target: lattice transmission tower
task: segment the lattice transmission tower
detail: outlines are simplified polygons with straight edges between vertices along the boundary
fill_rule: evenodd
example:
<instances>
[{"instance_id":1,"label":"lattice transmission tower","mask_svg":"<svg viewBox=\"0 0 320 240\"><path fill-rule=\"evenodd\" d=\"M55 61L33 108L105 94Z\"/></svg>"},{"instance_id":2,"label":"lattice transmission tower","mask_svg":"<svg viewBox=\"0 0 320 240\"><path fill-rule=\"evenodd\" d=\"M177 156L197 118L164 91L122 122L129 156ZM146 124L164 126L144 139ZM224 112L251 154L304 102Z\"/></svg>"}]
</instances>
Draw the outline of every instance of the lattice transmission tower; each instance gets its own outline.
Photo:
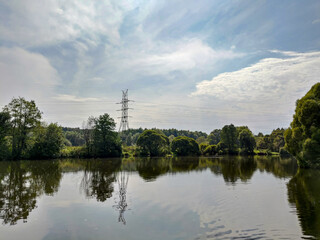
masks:
<instances>
[{"instance_id":1,"label":"lattice transmission tower","mask_svg":"<svg viewBox=\"0 0 320 240\"><path fill-rule=\"evenodd\" d=\"M122 116L118 118L121 118L120 126L119 128L119 132L124 131L129 129L129 123L128 118L132 116L129 116L128 114L128 110L134 108L129 108L128 105L129 102L134 102L133 100L129 100L128 97L128 89L126 90L122 90L122 101L119 103L116 104L122 104L122 108L119 110L117 111L122 111Z\"/></svg>"}]
</instances>

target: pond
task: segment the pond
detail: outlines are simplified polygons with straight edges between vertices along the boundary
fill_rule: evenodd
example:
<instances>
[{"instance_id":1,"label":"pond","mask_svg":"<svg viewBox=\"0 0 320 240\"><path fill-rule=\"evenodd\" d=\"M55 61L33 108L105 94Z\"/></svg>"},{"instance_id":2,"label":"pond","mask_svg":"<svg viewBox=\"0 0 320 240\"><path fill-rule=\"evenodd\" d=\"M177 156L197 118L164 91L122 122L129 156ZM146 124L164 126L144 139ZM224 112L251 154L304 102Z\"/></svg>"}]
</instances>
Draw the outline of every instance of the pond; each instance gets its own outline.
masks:
<instances>
[{"instance_id":1,"label":"pond","mask_svg":"<svg viewBox=\"0 0 320 240\"><path fill-rule=\"evenodd\" d=\"M298 169L295 160L256 156L254 157L190 158L153 158L80 160L76 159L64 160L0 162L0 222L0 239L41 239L45 240L58 239L135 239L140 240L149 239L281 239L320 238L320 171Z\"/></svg>"}]
</instances>

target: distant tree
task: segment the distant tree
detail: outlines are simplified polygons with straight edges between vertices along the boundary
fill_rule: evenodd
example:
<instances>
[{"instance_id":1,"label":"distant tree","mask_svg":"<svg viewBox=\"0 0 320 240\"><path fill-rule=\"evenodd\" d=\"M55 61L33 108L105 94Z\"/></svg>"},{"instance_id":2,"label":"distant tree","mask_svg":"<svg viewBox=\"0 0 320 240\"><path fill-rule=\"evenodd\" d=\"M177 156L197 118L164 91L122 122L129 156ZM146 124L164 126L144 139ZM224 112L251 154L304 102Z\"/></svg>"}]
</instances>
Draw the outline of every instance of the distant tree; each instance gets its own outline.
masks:
<instances>
[{"instance_id":1,"label":"distant tree","mask_svg":"<svg viewBox=\"0 0 320 240\"><path fill-rule=\"evenodd\" d=\"M139 137L137 141L137 146L139 146L142 150L142 154L145 155L156 156L160 156L164 155L168 152L169 140L165 135L155 130L145 130Z\"/></svg>"},{"instance_id":2,"label":"distant tree","mask_svg":"<svg viewBox=\"0 0 320 240\"><path fill-rule=\"evenodd\" d=\"M196 140L198 144L204 143L208 142L207 141L206 137L202 136L201 136L196 139Z\"/></svg>"},{"instance_id":3,"label":"distant tree","mask_svg":"<svg viewBox=\"0 0 320 240\"><path fill-rule=\"evenodd\" d=\"M71 142L72 146L81 146L85 144L85 141L82 133L78 131L66 131L65 134L66 139L67 139Z\"/></svg>"},{"instance_id":4,"label":"distant tree","mask_svg":"<svg viewBox=\"0 0 320 240\"><path fill-rule=\"evenodd\" d=\"M221 135L221 142L222 142L227 146L227 150L229 154L233 154L237 152L238 144L238 133L236 127L232 124L228 125L226 125L222 128Z\"/></svg>"},{"instance_id":5,"label":"distant tree","mask_svg":"<svg viewBox=\"0 0 320 240\"><path fill-rule=\"evenodd\" d=\"M34 128L40 124L41 117L41 113L37 107L34 101L28 101L23 98L19 97L20 98L14 98L9 104L4 107L3 111L11 116L11 124L12 128L11 132L12 138L12 158L17 159L21 157L23 152L27 147L27 143L28 135Z\"/></svg>"},{"instance_id":6,"label":"distant tree","mask_svg":"<svg viewBox=\"0 0 320 240\"><path fill-rule=\"evenodd\" d=\"M113 119L107 114L104 114L99 116L99 117L94 119L93 138L93 146L94 156L99 157L115 157L120 156L122 152L120 139L119 138L117 132L115 132L115 123Z\"/></svg>"},{"instance_id":7,"label":"distant tree","mask_svg":"<svg viewBox=\"0 0 320 240\"><path fill-rule=\"evenodd\" d=\"M183 136L179 136L179 137L174 138L171 144L171 150L175 155L180 156L195 156L200 154L199 147L198 143L192 138L187 137Z\"/></svg>"},{"instance_id":8,"label":"distant tree","mask_svg":"<svg viewBox=\"0 0 320 240\"><path fill-rule=\"evenodd\" d=\"M208 138L209 144L213 145L214 143L214 145L218 144L221 140L221 131L223 130L219 129L217 129L213 130L209 135Z\"/></svg>"},{"instance_id":9,"label":"distant tree","mask_svg":"<svg viewBox=\"0 0 320 240\"><path fill-rule=\"evenodd\" d=\"M313 167L320 168L320 83L317 83L311 88L305 96L296 102L296 107L292 122L289 127L285 132L284 136L285 140L286 148L289 152L298 158L299 164L302 167Z\"/></svg>"},{"instance_id":10,"label":"distant tree","mask_svg":"<svg viewBox=\"0 0 320 240\"><path fill-rule=\"evenodd\" d=\"M254 149L256 145L255 139L252 133L249 129L243 129L239 134L239 141L241 149L246 153L251 154L254 152Z\"/></svg>"}]
</instances>

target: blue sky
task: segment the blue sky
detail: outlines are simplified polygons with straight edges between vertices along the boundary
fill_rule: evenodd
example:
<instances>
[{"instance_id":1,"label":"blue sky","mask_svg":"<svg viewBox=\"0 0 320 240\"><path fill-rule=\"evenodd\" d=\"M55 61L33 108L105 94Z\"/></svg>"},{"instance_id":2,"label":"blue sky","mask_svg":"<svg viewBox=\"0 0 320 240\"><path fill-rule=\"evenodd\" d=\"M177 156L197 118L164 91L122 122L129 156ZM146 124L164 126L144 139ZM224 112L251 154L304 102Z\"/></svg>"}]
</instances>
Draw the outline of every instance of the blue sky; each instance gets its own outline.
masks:
<instances>
[{"instance_id":1,"label":"blue sky","mask_svg":"<svg viewBox=\"0 0 320 240\"><path fill-rule=\"evenodd\" d=\"M129 89L129 97L135 101L132 105L130 128L147 127L189 129L209 132L227 124L246 125L256 133L261 132L267 133L278 127L288 127L292 119L296 100L304 95L314 83L319 82L320 70L320 1L305 1L289 0L275 1L271 0L213 1L163 0L135 1L131 0L121 1L88 1L72 0L68 1L0 0L0 107L6 105L13 97L22 96L28 99L34 99L43 113L44 121L57 122L63 126L80 127L89 116L97 116L106 112L119 122L116 102L120 102L122 89Z\"/></svg>"}]
</instances>

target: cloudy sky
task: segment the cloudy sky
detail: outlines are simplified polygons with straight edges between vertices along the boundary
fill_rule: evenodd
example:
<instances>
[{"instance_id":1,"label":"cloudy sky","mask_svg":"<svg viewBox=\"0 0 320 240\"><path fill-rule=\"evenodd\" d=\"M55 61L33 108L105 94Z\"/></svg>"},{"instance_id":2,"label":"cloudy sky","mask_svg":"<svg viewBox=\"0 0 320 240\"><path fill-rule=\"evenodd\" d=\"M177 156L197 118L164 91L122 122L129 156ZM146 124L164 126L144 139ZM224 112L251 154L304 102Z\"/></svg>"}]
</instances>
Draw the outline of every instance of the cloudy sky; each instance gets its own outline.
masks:
<instances>
[{"instance_id":1,"label":"cloudy sky","mask_svg":"<svg viewBox=\"0 0 320 240\"><path fill-rule=\"evenodd\" d=\"M46 122L57 122L62 126L79 127L88 117L108 113L118 122L121 112L116 111L120 106L114 103L121 101L121 89L129 89L129 98L133 100L130 123L131 128L145 127L170 128L209 131L227 124L246 125L256 133L261 132L267 133L278 127L288 127L292 119L296 100L304 95L313 84L320 81L320 0L254 0L203 0L199 1L179 0L99 0L95 1L81 0L9 0L0 0L0 108L6 105L14 97L19 96L35 100Z\"/></svg>"}]
</instances>

